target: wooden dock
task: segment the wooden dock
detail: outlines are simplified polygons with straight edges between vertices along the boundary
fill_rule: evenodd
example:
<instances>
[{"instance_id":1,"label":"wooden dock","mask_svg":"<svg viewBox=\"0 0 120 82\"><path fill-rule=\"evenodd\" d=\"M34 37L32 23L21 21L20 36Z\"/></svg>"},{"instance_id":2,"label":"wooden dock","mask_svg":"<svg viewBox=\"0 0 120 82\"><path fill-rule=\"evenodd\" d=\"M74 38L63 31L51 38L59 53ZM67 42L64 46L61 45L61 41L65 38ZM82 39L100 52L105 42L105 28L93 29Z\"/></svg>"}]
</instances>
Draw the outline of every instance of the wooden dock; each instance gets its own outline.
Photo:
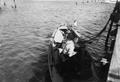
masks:
<instances>
[{"instance_id":1,"label":"wooden dock","mask_svg":"<svg viewBox=\"0 0 120 82\"><path fill-rule=\"evenodd\" d=\"M118 26L117 38L116 36L116 41L113 53L110 66L108 74L107 82L120 82L120 29Z\"/></svg>"}]
</instances>

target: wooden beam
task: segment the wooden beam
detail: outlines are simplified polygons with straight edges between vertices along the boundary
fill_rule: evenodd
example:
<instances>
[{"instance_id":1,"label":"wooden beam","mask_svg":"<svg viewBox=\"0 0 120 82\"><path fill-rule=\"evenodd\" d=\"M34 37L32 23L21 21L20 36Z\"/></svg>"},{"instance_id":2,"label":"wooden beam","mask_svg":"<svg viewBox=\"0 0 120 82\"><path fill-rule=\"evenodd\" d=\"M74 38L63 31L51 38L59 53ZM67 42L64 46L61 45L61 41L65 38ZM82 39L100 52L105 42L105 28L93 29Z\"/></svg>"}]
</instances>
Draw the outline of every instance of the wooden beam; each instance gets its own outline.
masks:
<instances>
[{"instance_id":1,"label":"wooden beam","mask_svg":"<svg viewBox=\"0 0 120 82\"><path fill-rule=\"evenodd\" d=\"M116 41L113 53L110 66L108 74L107 82L120 82L120 28L118 28L117 37L116 36Z\"/></svg>"}]
</instances>

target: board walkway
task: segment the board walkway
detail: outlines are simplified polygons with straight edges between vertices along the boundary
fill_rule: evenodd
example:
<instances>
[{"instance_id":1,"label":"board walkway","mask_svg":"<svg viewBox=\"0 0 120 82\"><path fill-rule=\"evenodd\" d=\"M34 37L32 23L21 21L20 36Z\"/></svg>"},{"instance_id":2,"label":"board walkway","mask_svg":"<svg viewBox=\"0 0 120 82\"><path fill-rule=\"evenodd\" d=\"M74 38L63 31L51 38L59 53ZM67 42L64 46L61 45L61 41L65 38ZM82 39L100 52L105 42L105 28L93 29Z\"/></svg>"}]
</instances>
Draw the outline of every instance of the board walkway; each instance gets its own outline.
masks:
<instances>
[{"instance_id":1,"label":"board walkway","mask_svg":"<svg viewBox=\"0 0 120 82\"><path fill-rule=\"evenodd\" d=\"M113 53L110 66L108 74L107 82L120 82L120 27L118 27L117 38L116 36L116 41Z\"/></svg>"}]
</instances>

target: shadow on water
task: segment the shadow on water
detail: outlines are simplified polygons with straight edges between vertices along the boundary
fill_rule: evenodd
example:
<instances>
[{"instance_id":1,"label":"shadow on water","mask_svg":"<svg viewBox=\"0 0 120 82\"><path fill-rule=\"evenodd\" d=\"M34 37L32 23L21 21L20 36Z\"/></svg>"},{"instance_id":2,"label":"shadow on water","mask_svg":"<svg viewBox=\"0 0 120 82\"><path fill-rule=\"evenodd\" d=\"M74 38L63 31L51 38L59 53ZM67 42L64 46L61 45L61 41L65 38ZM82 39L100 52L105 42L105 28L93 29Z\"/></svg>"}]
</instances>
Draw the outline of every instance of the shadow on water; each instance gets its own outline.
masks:
<instances>
[{"instance_id":1,"label":"shadow on water","mask_svg":"<svg viewBox=\"0 0 120 82\"><path fill-rule=\"evenodd\" d=\"M49 46L48 45L47 43L49 42L47 40L45 45L44 43L44 47L38 48L35 49L39 50L43 52L41 56L41 53L39 59L37 63L32 63L32 67L33 66L36 68L34 69L33 70L34 76L28 81L30 82L44 82L42 81L44 76L45 76L46 72L48 69L48 63L47 65L48 59L47 60L48 56L48 49L45 48ZM46 45L46 44L47 44L47 45Z\"/></svg>"},{"instance_id":2,"label":"shadow on water","mask_svg":"<svg viewBox=\"0 0 120 82\"><path fill-rule=\"evenodd\" d=\"M41 82L43 76L48 68L46 63L47 61L47 54L44 54L43 56L39 58L40 60L36 63L31 64L36 67L35 68L34 70L33 68L34 76L28 81L31 82ZM41 59L42 59L42 60L41 61Z\"/></svg>"}]
</instances>

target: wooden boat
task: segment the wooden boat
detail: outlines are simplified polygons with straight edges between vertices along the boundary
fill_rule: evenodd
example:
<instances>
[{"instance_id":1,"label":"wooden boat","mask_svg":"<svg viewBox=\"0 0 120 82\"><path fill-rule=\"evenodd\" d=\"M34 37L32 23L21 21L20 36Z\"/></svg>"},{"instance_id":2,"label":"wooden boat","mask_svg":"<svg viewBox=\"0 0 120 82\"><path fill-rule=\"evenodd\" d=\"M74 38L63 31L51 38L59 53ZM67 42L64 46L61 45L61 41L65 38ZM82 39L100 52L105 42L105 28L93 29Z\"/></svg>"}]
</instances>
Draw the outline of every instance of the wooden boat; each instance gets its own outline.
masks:
<instances>
[{"instance_id":1,"label":"wooden boat","mask_svg":"<svg viewBox=\"0 0 120 82\"><path fill-rule=\"evenodd\" d=\"M88 82L90 81L92 76L91 63L91 58L88 54L88 53L85 49L85 45L81 42L83 41L77 43L81 46L78 48L77 49L77 54L71 57L66 58L63 62L62 59L61 55L65 55L63 54L60 55L59 50L57 48L53 47L53 41L50 41L49 50L48 61L49 69L50 77L52 82L80 82L78 81L83 82ZM79 36L76 30L72 28L71 30L73 34L77 35L75 36L79 38Z\"/></svg>"}]
</instances>

